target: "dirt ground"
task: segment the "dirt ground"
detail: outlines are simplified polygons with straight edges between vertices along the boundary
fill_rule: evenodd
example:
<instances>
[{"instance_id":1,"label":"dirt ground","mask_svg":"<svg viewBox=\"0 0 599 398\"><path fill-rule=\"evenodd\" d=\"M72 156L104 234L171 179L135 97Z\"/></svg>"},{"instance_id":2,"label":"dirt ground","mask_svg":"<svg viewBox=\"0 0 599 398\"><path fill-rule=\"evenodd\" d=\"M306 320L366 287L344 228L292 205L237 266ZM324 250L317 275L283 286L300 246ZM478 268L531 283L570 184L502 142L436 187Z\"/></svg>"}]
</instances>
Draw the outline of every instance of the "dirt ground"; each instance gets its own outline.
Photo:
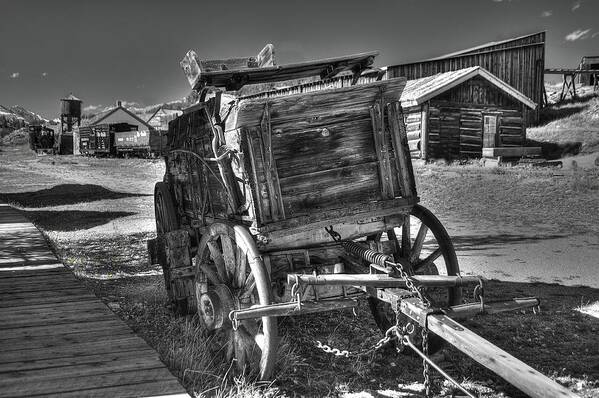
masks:
<instances>
[{"instance_id":1,"label":"dirt ground","mask_svg":"<svg viewBox=\"0 0 599 398\"><path fill-rule=\"evenodd\" d=\"M286 319L279 323L285 349L277 380L266 389L241 388L239 378L224 384L227 369L204 369L198 364L206 362L182 361L172 353L185 349L187 343L180 337L195 326L193 318L174 317L167 306L160 269L148 265L144 242L154 234L153 185L163 177L163 161L134 159L100 159L66 156L35 157L25 147L0 147L0 199L19 206L46 235L61 259L158 351L191 392L202 395L232 396L244 395L387 397L420 396L422 386L421 363L415 357L396 353L390 346L366 358L336 358L314 349L314 340L353 351L368 347L381 337L366 305L359 306L356 317L350 312L336 312L327 317L313 316ZM415 165L421 202L437 215L453 237L463 273L480 274L490 279L487 291L490 299L536 296L542 301L541 314L519 312L478 318L467 322L466 326L584 397L599 396L599 282L596 270L599 256L599 173L597 168L567 167L560 169L486 168L479 165ZM520 397L521 393L455 350L446 348L435 358L449 373L484 397ZM437 378L436 394L450 397L452 391Z\"/></svg>"}]
</instances>

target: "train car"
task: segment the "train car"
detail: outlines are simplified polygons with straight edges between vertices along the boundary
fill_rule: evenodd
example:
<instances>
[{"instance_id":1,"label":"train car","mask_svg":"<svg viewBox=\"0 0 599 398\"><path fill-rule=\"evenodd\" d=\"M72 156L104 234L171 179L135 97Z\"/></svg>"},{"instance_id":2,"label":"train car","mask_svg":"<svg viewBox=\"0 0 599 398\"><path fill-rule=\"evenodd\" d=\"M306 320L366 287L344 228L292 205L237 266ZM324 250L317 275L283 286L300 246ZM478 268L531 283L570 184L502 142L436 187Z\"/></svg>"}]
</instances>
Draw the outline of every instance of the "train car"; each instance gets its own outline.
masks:
<instances>
[{"instance_id":1,"label":"train car","mask_svg":"<svg viewBox=\"0 0 599 398\"><path fill-rule=\"evenodd\" d=\"M44 154L56 154L55 142L56 143L54 130L42 125L29 125L29 139L30 149L36 151L37 155Z\"/></svg>"},{"instance_id":2,"label":"train car","mask_svg":"<svg viewBox=\"0 0 599 398\"><path fill-rule=\"evenodd\" d=\"M144 157L155 157L161 155L165 146L166 132L152 129L147 130L115 132L115 143L117 156L128 156L130 155Z\"/></svg>"},{"instance_id":3,"label":"train car","mask_svg":"<svg viewBox=\"0 0 599 398\"><path fill-rule=\"evenodd\" d=\"M115 134L119 133L132 131L137 129L137 126L126 123L117 123L113 124L103 124L81 127L79 131L80 148L80 152L82 155L101 156L113 156L117 154L117 149L115 143Z\"/></svg>"}]
</instances>

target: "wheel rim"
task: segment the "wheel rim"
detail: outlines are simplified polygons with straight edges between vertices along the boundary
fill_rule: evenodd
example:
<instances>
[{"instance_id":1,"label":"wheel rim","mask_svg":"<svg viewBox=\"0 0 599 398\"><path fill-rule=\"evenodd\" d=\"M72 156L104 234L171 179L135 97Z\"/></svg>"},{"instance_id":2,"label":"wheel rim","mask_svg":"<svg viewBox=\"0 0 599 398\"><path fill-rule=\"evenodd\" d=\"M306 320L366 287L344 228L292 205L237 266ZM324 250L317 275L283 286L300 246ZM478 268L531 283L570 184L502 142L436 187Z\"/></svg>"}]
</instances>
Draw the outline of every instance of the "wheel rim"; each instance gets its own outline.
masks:
<instances>
[{"instance_id":1,"label":"wheel rim","mask_svg":"<svg viewBox=\"0 0 599 398\"><path fill-rule=\"evenodd\" d=\"M408 217L410 222L404 222L403 226L387 232L382 236L377 236L372 240L388 240L395 243L395 256L401 258L411 265L413 273L419 275L459 275L459 267L455 250L447 232L439 220L427 209L417 204ZM460 304L462 295L460 287L425 289L425 293L431 300L431 305L443 307ZM396 323L396 316L390 305L372 297L369 302L375 321L381 330L385 331ZM434 352L441 348L442 340L436 336L432 336L429 342L429 352ZM417 327L412 337L420 344L420 334ZM400 325L409 322L408 318L401 314Z\"/></svg>"},{"instance_id":2,"label":"wheel rim","mask_svg":"<svg viewBox=\"0 0 599 398\"><path fill-rule=\"evenodd\" d=\"M228 314L232 309L246 308L253 305L266 305L271 303L270 279L253 241L246 229L240 226L220 223L210 225L208 232L203 235L195 260L196 276L196 296L199 316L206 328L215 334L215 342L222 345L228 360L236 360L237 369L255 374L261 379L269 379L276 357L276 319L272 317L263 317L257 320L241 320L235 329L228 318Z\"/></svg>"},{"instance_id":3,"label":"wheel rim","mask_svg":"<svg viewBox=\"0 0 599 398\"><path fill-rule=\"evenodd\" d=\"M173 231L178 228L178 222L175 208L171 196L168 185L163 182L159 182L155 185L154 198L154 205L157 236L160 240L165 233ZM170 271L166 263L166 258L163 248L158 256L160 264L162 268L165 285L170 301L176 306L174 311L184 313L186 306L174 299L175 295L172 288Z\"/></svg>"}]
</instances>

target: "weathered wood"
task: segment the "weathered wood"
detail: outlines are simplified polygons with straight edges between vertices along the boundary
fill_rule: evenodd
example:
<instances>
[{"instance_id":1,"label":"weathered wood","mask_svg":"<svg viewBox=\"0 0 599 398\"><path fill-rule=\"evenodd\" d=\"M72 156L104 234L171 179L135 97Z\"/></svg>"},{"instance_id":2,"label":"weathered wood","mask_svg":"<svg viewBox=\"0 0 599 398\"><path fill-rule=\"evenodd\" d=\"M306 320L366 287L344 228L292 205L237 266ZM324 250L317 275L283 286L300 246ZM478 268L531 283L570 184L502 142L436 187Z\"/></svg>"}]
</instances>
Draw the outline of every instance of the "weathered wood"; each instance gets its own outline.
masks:
<instances>
[{"instance_id":1,"label":"weathered wood","mask_svg":"<svg viewBox=\"0 0 599 398\"><path fill-rule=\"evenodd\" d=\"M375 153L378 159L379 179L379 183L383 199L390 199L394 197L393 186L393 175L391 169L388 144L388 132L385 123L385 111L383 102L381 97L373 105L370 110L371 115L374 140Z\"/></svg>"},{"instance_id":2,"label":"weathered wood","mask_svg":"<svg viewBox=\"0 0 599 398\"><path fill-rule=\"evenodd\" d=\"M79 391L80 395L85 395L85 390L92 388L106 387L164 380L167 381L172 380L172 374L164 367L158 367L153 369L123 370L117 372L111 373L93 375L65 376L56 379L38 380L34 383L24 384L20 381L0 381L0 389L2 396L11 396L25 394L35 395Z\"/></svg>"},{"instance_id":3,"label":"weathered wood","mask_svg":"<svg viewBox=\"0 0 599 398\"><path fill-rule=\"evenodd\" d=\"M399 171L399 179L403 198L411 198L416 196L416 188L406 132L400 103L397 101L388 104L387 109L390 123L391 135L396 161Z\"/></svg>"},{"instance_id":4,"label":"weathered wood","mask_svg":"<svg viewBox=\"0 0 599 398\"><path fill-rule=\"evenodd\" d=\"M483 157L495 157L499 156L508 157L519 157L527 155L541 155L542 151L540 147L503 147L499 148L483 148Z\"/></svg>"},{"instance_id":5,"label":"weathered wood","mask_svg":"<svg viewBox=\"0 0 599 398\"><path fill-rule=\"evenodd\" d=\"M451 344L459 350L503 378L528 395L535 398L556 397L578 397L576 394L548 378L536 370L479 336L445 315L428 315L428 326L429 330Z\"/></svg>"},{"instance_id":6,"label":"weathered wood","mask_svg":"<svg viewBox=\"0 0 599 398\"><path fill-rule=\"evenodd\" d=\"M224 87L228 90L238 90L246 84L256 84L290 80L323 75L332 76L345 70L351 70L357 66L372 64L372 60L379 52L372 52L292 64L276 66L268 66L230 70L202 71L197 55L191 49L180 63L193 89L198 90L206 86ZM239 60L234 64L239 65Z\"/></svg>"},{"instance_id":7,"label":"weathered wood","mask_svg":"<svg viewBox=\"0 0 599 398\"><path fill-rule=\"evenodd\" d=\"M395 65L387 68L387 73L389 77L403 76L410 80L473 66L482 66L508 84L521 92L538 104L542 102L544 82L545 42L545 31L529 35L511 39L498 43L496 42L451 54L434 59L402 65ZM527 124L539 121L539 109L526 113Z\"/></svg>"}]
</instances>

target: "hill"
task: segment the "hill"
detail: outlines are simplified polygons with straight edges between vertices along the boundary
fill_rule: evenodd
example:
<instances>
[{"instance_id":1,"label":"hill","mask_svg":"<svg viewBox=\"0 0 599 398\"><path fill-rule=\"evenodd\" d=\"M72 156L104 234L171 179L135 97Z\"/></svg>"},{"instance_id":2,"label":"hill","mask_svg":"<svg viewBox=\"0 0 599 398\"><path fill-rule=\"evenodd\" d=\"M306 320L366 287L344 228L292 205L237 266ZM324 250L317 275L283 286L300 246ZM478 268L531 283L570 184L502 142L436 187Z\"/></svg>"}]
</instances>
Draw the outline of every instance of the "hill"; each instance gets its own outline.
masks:
<instances>
[{"instance_id":1,"label":"hill","mask_svg":"<svg viewBox=\"0 0 599 398\"><path fill-rule=\"evenodd\" d=\"M0 138L6 136L14 131L25 127L32 124L44 124L49 122L48 120L37 114L21 106L16 105L11 107L8 107L0 105Z\"/></svg>"},{"instance_id":2,"label":"hill","mask_svg":"<svg viewBox=\"0 0 599 398\"><path fill-rule=\"evenodd\" d=\"M560 103L553 103L541 110L541 126L527 129L527 137L531 144L538 144L542 146L546 155L550 157L561 157L566 155L589 154L599 152L599 98L591 92L574 100L565 101Z\"/></svg>"}]
</instances>

